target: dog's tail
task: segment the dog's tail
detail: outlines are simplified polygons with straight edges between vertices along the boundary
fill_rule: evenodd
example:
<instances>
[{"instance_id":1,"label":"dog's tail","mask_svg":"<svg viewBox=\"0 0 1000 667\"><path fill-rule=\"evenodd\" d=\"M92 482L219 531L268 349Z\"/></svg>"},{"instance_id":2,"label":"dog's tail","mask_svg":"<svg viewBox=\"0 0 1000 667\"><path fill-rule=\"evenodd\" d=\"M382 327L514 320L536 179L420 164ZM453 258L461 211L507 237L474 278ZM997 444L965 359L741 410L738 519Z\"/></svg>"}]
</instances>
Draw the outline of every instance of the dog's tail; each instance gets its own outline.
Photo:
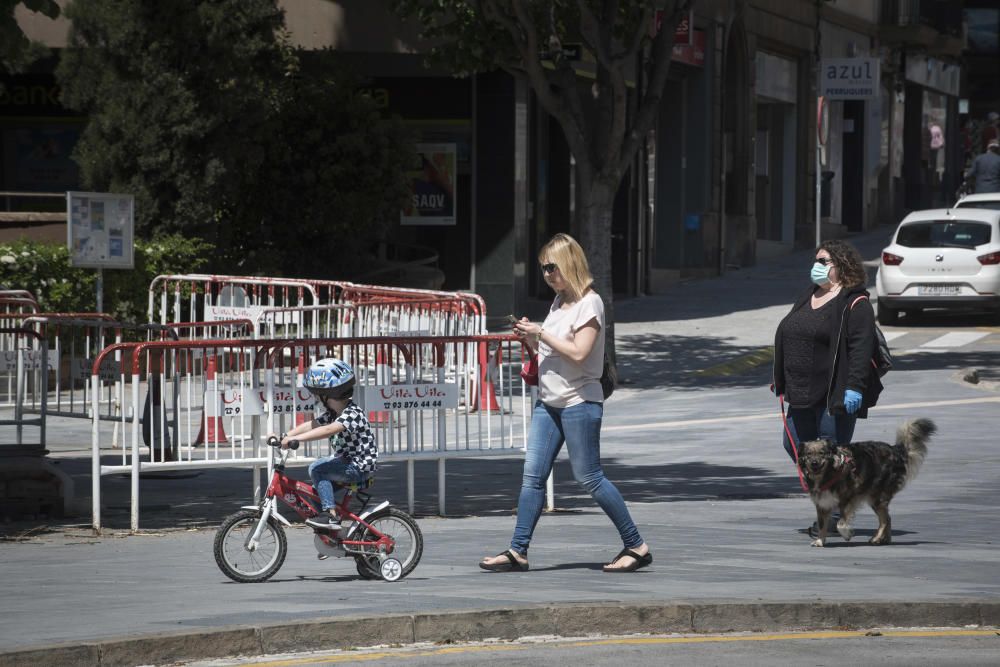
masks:
<instances>
[{"instance_id":1,"label":"dog's tail","mask_svg":"<svg viewBox=\"0 0 1000 667\"><path fill-rule=\"evenodd\" d=\"M936 432L937 428L933 421L921 418L907 421L900 425L897 431L896 445L904 448L908 456L906 470L906 481L912 480L918 472L925 458L927 451L927 441Z\"/></svg>"}]
</instances>

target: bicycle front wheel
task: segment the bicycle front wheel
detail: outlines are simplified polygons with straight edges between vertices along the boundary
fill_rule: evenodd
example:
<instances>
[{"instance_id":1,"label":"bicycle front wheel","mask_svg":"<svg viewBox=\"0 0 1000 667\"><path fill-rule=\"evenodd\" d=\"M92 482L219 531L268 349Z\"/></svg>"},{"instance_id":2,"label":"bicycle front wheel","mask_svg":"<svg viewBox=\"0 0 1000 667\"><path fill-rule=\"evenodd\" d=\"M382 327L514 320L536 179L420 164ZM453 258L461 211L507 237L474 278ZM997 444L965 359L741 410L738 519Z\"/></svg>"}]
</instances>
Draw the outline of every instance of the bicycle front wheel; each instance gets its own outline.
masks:
<instances>
[{"instance_id":1,"label":"bicycle front wheel","mask_svg":"<svg viewBox=\"0 0 1000 667\"><path fill-rule=\"evenodd\" d=\"M257 547L251 551L247 547L247 542L253 534L260 519L260 512L245 510L232 515L225 520L218 530L214 542L214 554L217 565L230 579L240 583L259 583L267 580L279 570L286 556L287 544L285 531L272 516L263 528Z\"/></svg>"},{"instance_id":2,"label":"bicycle front wheel","mask_svg":"<svg viewBox=\"0 0 1000 667\"><path fill-rule=\"evenodd\" d=\"M418 525L412 517L403 511L391 507L367 517L366 522L380 533L391 537L394 542L394 548L387 554L401 562L402 568L400 578L407 576L418 564L423 552L423 537ZM381 578L380 569L380 562L377 549L373 547L361 547L365 554L356 556L359 574L366 578ZM375 541L380 538L369 528L364 528L360 539L364 541Z\"/></svg>"}]
</instances>

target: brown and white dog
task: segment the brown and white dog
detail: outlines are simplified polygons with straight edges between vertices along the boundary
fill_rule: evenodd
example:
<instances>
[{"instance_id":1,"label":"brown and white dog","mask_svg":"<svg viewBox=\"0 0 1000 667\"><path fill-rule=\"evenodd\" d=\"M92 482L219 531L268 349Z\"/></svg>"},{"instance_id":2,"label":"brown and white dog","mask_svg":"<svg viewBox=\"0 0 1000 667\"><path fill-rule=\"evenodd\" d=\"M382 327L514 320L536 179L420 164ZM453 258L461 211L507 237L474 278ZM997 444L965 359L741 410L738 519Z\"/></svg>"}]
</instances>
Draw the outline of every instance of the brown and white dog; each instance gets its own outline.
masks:
<instances>
[{"instance_id":1,"label":"brown and white dog","mask_svg":"<svg viewBox=\"0 0 1000 667\"><path fill-rule=\"evenodd\" d=\"M898 428L895 446L884 442L868 441L837 445L828 439L809 441L802 444L798 464L817 512L818 537L811 544L815 547L824 547L828 532L828 522L833 508L839 508L841 518L837 523L837 531L846 540L850 540L854 533L851 521L858 506L864 501L874 509L879 521L878 531L868 542L873 545L889 544L891 540L891 521L888 508L890 502L909 480L915 477L927 453L927 442L937 429L930 419L916 419L905 422Z\"/></svg>"}]
</instances>

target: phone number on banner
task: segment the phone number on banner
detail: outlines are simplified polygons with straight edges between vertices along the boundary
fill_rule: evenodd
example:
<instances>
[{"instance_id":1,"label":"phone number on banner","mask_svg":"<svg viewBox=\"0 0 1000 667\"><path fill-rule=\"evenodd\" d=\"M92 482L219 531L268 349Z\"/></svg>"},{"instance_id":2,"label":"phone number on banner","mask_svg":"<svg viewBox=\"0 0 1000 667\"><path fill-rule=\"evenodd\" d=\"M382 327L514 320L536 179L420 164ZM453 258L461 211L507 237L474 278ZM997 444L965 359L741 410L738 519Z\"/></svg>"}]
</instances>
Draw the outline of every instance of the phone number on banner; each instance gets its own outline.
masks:
<instances>
[{"instance_id":1,"label":"phone number on banner","mask_svg":"<svg viewBox=\"0 0 1000 667\"><path fill-rule=\"evenodd\" d=\"M365 387L365 408L370 411L402 410L415 409L453 409L458 407L458 386L454 383L433 384L383 385Z\"/></svg>"}]
</instances>

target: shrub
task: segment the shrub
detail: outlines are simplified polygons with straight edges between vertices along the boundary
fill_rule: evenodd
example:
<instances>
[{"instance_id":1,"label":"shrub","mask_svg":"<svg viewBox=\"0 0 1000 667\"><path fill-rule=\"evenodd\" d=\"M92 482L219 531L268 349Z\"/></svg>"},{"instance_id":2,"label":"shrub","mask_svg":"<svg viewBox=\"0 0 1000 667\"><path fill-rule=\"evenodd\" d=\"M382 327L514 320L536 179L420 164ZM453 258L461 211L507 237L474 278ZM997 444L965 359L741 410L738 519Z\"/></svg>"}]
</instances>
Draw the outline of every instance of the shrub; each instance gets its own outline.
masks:
<instances>
[{"instance_id":1,"label":"shrub","mask_svg":"<svg viewBox=\"0 0 1000 667\"><path fill-rule=\"evenodd\" d=\"M44 312L94 312L96 308L96 269L71 267L68 249L65 245L21 239L15 242L0 243L0 285L7 289L24 289L32 292ZM129 270L111 269L104 270L103 310L121 321L145 322L147 317L148 287L154 276L166 273L188 273L200 270L207 264L210 245L200 239L176 235L166 235L149 241L135 240L135 267Z\"/></svg>"}]
</instances>

